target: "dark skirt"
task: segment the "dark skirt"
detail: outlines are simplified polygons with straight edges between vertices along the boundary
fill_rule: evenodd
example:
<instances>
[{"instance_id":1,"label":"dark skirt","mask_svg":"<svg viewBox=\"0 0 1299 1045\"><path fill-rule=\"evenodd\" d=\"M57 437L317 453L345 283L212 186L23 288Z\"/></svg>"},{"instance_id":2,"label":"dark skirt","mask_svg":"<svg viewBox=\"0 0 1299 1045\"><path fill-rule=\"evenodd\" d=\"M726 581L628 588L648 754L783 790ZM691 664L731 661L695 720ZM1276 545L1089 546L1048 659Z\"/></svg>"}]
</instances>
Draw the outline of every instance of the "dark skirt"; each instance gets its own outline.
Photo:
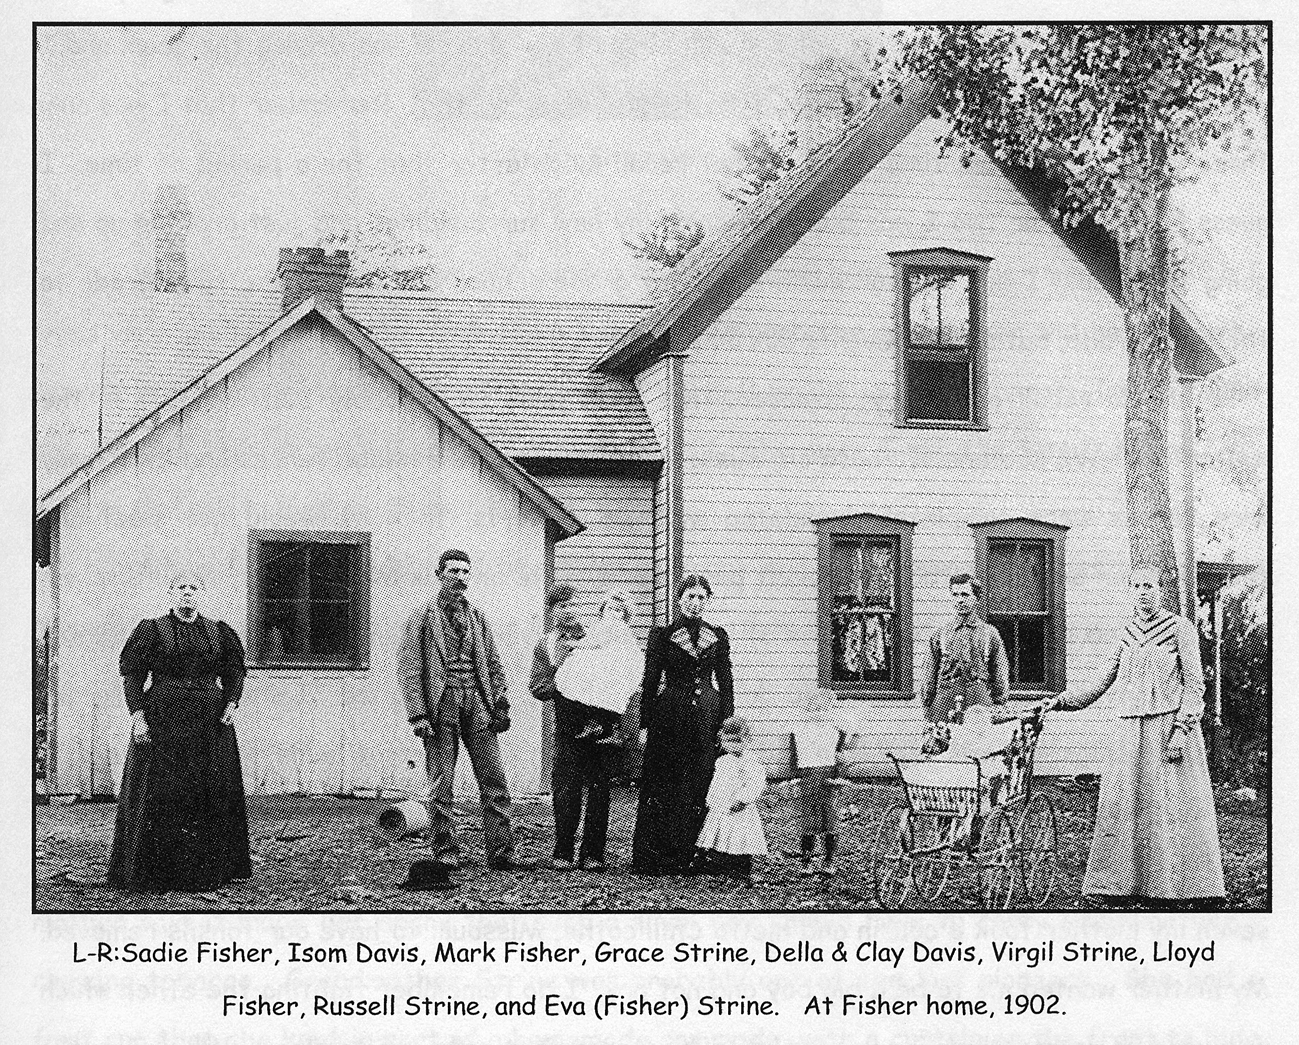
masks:
<instances>
[{"instance_id":1,"label":"dark skirt","mask_svg":"<svg viewBox=\"0 0 1299 1045\"><path fill-rule=\"evenodd\" d=\"M715 726L719 698L715 689L705 685L697 705L691 704L691 692L667 690L662 696L666 706L662 726L649 731L642 768L637 819L633 838L632 869L648 873L678 873L687 870L695 854L696 842L707 812L706 799L714 768L717 746Z\"/></svg>"},{"instance_id":2,"label":"dark skirt","mask_svg":"<svg viewBox=\"0 0 1299 1045\"><path fill-rule=\"evenodd\" d=\"M234 727L219 722L226 703L218 688L189 688L164 684L151 689L146 717L151 735L150 745L130 744L125 764L107 878L109 886L140 891L205 891L251 875L245 795Z\"/></svg>"}]
</instances>

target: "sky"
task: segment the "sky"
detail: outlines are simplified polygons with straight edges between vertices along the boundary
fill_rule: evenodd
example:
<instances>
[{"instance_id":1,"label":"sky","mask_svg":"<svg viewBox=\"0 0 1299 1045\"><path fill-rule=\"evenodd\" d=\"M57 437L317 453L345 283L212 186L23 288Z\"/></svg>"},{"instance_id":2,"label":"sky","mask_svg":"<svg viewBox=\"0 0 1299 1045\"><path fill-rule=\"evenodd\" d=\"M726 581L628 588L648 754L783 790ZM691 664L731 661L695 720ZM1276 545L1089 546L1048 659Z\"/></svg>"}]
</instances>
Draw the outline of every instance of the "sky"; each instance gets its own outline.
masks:
<instances>
[{"instance_id":1,"label":"sky","mask_svg":"<svg viewBox=\"0 0 1299 1045\"><path fill-rule=\"evenodd\" d=\"M169 28L53 28L42 31L38 76L38 255L49 277L150 273L148 208L159 183L185 184L192 199L191 282L266 285L278 247L310 242L323 214L354 218L378 212L431 239L456 275L469 277L478 296L638 300L645 289L640 269L620 242L668 206L712 219L723 212L715 184L733 161L728 141L753 121L769 121L798 80L801 63L849 45L863 30L831 27L750 29L628 28L250 28L198 26L168 46Z\"/></svg>"}]
</instances>

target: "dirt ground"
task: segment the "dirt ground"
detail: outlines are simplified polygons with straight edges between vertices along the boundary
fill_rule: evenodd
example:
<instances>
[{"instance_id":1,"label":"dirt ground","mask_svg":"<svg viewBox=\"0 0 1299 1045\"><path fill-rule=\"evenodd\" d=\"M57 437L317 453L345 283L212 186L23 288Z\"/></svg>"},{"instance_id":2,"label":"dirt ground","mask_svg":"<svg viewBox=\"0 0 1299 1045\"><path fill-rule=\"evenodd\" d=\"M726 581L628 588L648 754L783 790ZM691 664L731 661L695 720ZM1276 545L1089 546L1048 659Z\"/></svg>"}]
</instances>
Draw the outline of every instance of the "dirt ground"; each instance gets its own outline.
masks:
<instances>
[{"instance_id":1,"label":"dirt ground","mask_svg":"<svg viewBox=\"0 0 1299 1045\"><path fill-rule=\"evenodd\" d=\"M130 894L103 886L116 806L112 802L36 807L35 904L36 911L437 911L856 910L877 908L872 886L870 850L880 812L901 796L895 785L858 782L847 787L837 876L808 878L799 875L797 820L792 802L769 799L763 810L771 856L758 861L754 888L713 877L639 877L627 871L637 792L619 787L614 794L607 873L562 872L544 866L532 871L496 871L483 866L482 835L476 803L460 807L459 828L467 862L457 874L460 887L452 892L406 892L398 888L411 861L425 856L422 840L377 841L372 827L385 802L325 797L254 797L249 800L253 877L209 893ZM1225 909L1266 910L1269 900L1268 825L1270 808L1265 795L1247 805L1222 792L1217 803L1228 894ZM1095 909L1080 893L1096 800L1096 790L1049 783L1042 785L1059 812L1059 871L1047 910ZM549 804L516 803L515 822L520 857L549 857L554 833ZM964 909L978 906L972 869L958 867L934 909ZM1147 904L1131 903L1125 909L1147 909Z\"/></svg>"}]
</instances>

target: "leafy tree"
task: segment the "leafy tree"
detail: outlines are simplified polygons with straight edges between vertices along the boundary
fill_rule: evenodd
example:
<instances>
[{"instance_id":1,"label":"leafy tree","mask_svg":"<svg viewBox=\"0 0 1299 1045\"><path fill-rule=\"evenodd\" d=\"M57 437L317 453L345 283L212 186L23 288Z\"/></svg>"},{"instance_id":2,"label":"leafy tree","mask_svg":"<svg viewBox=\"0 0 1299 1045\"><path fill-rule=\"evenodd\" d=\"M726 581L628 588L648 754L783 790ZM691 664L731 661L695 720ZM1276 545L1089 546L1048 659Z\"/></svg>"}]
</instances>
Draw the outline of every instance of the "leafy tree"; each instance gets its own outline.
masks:
<instances>
[{"instance_id":1,"label":"leafy tree","mask_svg":"<svg viewBox=\"0 0 1299 1045\"><path fill-rule=\"evenodd\" d=\"M439 270L434 248L429 245L440 233L430 226L442 227L446 221L445 215L436 214L421 223L413 221L401 223L388 216L372 212L357 220L322 218L318 225L325 229L315 240L315 245L329 250L344 249L351 254L351 269L347 285L351 287L404 291L468 290L473 279L447 276Z\"/></svg>"},{"instance_id":2,"label":"leafy tree","mask_svg":"<svg viewBox=\"0 0 1299 1045\"><path fill-rule=\"evenodd\" d=\"M1045 173L1059 188L1054 211L1068 227L1091 219L1112 234L1119 248L1121 294L1129 356L1125 434L1128 524L1132 559L1161 566L1171 602L1180 606L1172 534L1167 449L1171 355L1169 331L1170 248L1170 192L1180 181L1194 177L1211 145L1227 146L1248 128L1248 115L1259 108L1267 74L1267 29L1257 25L1144 24L1042 25L1044 26L936 25L899 33L893 49L880 52L877 91L891 91L903 76L921 76L934 86L934 104L952 126L939 140L941 147L984 148L997 160Z\"/></svg>"},{"instance_id":3,"label":"leafy tree","mask_svg":"<svg viewBox=\"0 0 1299 1045\"><path fill-rule=\"evenodd\" d=\"M683 218L679 212L665 210L660 213L649 229L623 241L634 256L648 262L658 270L670 270L696 246L703 240L705 233L702 224Z\"/></svg>"}]
</instances>

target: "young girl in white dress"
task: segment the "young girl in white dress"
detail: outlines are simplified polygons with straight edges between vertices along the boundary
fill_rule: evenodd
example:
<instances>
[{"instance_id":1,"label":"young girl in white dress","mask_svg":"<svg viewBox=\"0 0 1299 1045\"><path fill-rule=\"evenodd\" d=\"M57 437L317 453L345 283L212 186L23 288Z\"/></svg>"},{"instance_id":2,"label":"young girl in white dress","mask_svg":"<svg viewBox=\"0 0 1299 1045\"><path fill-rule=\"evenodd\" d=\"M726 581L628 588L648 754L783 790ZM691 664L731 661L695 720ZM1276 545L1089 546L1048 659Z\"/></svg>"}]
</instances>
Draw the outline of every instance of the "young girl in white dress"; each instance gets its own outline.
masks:
<instances>
[{"instance_id":1,"label":"young girl in white dress","mask_svg":"<svg viewBox=\"0 0 1299 1045\"><path fill-rule=\"evenodd\" d=\"M620 744L619 723L631 697L637 690L644 667L644 655L629 625L631 613L628 596L613 591L602 601L599 619L566 657L555 674L556 689L567 699L581 705L585 715L573 738L604 744Z\"/></svg>"},{"instance_id":2,"label":"young girl in white dress","mask_svg":"<svg viewBox=\"0 0 1299 1045\"><path fill-rule=\"evenodd\" d=\"M750 726L745 718L733 716L723 721L718 737L724 753L717 759L706 801L709 809L696 845L712 856L720 870L753 886L752 859L754 855L767 855L765 836L757 801L767 784L766 769L760 757L747 749L751 739Z\"/></svg>"}]
</instances>

